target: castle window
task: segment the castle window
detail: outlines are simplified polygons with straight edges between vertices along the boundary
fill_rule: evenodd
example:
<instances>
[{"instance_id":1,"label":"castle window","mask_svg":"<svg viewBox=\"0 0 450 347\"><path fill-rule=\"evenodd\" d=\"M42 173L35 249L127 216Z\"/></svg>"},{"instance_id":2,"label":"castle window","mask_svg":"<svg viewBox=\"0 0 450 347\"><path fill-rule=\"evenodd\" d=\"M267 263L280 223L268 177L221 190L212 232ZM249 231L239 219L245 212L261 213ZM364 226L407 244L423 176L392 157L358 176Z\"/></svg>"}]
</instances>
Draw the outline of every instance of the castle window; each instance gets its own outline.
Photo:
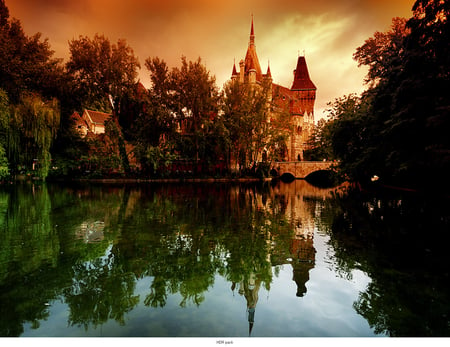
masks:
<instances>
[{"instance_id":1,"label":"castle window","mask_svg":"<svg viewBox=\"0 0 450 347\"><path fill-rule=\"evenodd\" d=\"M302 132L302 128L303 127L299 126L297 128L297 133L300 135Z\"/></svg>"}]
</instances>

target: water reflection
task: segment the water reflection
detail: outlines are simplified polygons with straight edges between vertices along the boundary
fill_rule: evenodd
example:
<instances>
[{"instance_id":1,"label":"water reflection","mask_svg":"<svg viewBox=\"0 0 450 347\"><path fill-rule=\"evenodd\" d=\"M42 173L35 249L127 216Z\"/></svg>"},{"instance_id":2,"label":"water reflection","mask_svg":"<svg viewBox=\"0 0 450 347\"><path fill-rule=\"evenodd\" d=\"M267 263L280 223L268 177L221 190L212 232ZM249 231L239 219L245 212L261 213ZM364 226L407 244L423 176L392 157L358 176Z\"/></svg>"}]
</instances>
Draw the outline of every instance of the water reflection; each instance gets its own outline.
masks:
<instances>
[{"instance_id":1,"label":"water reflection","mask_svg":"<svg viewBox=\"0 0 450 347\"><path fill-rule=\"evenodd\" d=\"M330 327L348 324L348 318L338 318L326 331L321 321L315 321L326 307L314 298L323 283L337 283L335 277L344 279L341 287L320 289L323 295L346 295L336 302L350 300L348 310L354 325L364 326L359 317L365 317L367 327L341 331L342 335L361 336L372 334L411 336L447 335L449 331L447 283L448 273L434 267L436 275L429 272L429 263L404 265L399 259L412 261L421 250L418 244L410 241L405 243L410 250L398 255L398 234L411 233L411 227L399 217L407 211L418 212L404 199L399 206L398 199L366 200L337 194L333 191L316 188L303 181L295 181L290 184L177 184L134 186L99 186L19 185L0 192L0 336L37 336L99 335L98 329L104 327L107 335L140 336L302 336L331 336L337 332ZM367 287L349 291L356 269L369 278ZM444 252L429 242L421 260L437 260ZM448 217L434 209L442 217L436 228L448 226ZM430 315L425 329L418 329L423 323L423 312ZM422 291L419 297L405 297L406 287L416 295ZM290 283L283 282L282 277L290 271ZM284 293L292 284L296 289L292 294ZM240 308L245 311L245 322L240 320ZM431 303L435 314L419 298ZM221 290L219 278L229 284ZM270 299L260 301L261 293L266 296ZM59 316L53 312L59 307ZM67 324L62 326L60 316ZM431 286L423 293L426 284ZM168 328L175 323L176 329Z\"/></svg>"}]
</instances>

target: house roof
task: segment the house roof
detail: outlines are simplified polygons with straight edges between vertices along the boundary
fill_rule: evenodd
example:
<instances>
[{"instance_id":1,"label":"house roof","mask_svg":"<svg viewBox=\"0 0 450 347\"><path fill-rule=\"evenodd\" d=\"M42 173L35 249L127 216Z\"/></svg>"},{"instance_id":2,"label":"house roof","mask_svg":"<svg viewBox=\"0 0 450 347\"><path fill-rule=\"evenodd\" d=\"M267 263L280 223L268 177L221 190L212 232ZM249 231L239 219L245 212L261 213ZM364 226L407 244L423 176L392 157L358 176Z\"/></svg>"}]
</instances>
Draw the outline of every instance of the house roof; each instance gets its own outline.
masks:
<instances>
[{"instance_id":1,"label":"house roof","mask_svg":"<svg viewBox=\"0 0 450 347\"><path fill-rule=\"evenodd\" d=\"M303 56L299 56L298 59L296 70L294 70L294 79L293 84L291 88L291 90L315 90L317 89L313 82L311 80L309 76L308 69L306 63L305 57Z\"/></svg>"},{"instance_id":2,"label":"house roof","mask_svg":"<svg viewBox=\"0 0 450 347\"><path fill-rule=\"evenodd\" d=\"M98 124L104 125L104 123L111 115L110 113L106 113L95 111L93 111L85 109L85 111L84 111L89 117L93 123Z\"/></svg>"},{"instance_id":3,"label":"house roof","mask_svg":"<svg viewBox=\"0 0 450 347\"><path fill-rule=\"evenodd\" d=\"M70 118L74 121L76 125L82 125L87 126L86 121L82 119L78 112L74 111Z\"/></svg>"}]
</instances>

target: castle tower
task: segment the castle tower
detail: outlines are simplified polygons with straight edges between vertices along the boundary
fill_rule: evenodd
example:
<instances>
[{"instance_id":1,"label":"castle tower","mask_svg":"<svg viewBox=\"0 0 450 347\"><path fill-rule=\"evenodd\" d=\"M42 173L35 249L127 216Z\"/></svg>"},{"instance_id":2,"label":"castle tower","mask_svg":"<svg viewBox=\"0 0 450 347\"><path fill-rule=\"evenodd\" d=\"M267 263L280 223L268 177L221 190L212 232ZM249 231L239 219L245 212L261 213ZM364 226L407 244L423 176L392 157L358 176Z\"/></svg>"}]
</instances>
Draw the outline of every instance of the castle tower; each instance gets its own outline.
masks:
<instances>
[{"instance_id":1,"label":"castle tower","mask_svg":"<svg viewBox=\"0 0 450 347\"><path fill-rule=\"evenodd\" d=\"M294 71L294 80L291 89L298 97L298 101L295 105L293 109L293 115L301 115L311 117L314 113L314 106L317 88L314 84L310 79L305 57L299 55L296 68Z\"/></svg>"},{"instance_id":2,"label":"castle tower","mask_svg":"<svg viewBox=\"0 0 450 347\"><path fill-rule=\"evenodd\" d=\"M291 140L290 156L290 160L303 160L303 152L306 148L306 144L313 131L314 123L314 107L316 96L316 87L310 78L305 57L299 55L296 68L294 71L294 78L291 90L294 97L291 104L291 113L293 118L294 128L294 133Z\"/></svg>"},{"instance_id":3,"label":"castle tower","mask_svg":"<svg viewBox=\"0 0 450 347\"><path fill-rule=\"evenodd\" d=\"M247 52L245 58L239 62L239 73L236 69L236 65L234 64L231 76L233 80L239 78L240 83L248 83L252 84L261 83L264 76L262 72L256 51L255 40L254 28L253 17L252 19L251 26L250 35Z\"/></svg>"},{"instance_id":4,"label":"castle tower","mask_svg":"<svg viewBox=\"0 0 450 347\"><path fill-rule=\"evenodd\" d=\"M269 105L273 105L275 110L285 113L289 113L293 126L293 130L288 139L286 151L282 160L292 161L303 160L303 153L306 148L308 140L313 131L314 125L314 107L316 95L316 87L310 78L306 61L305 56L299 56L294 74L294 78L291 88L286 87L273 83L272 74L269 65L266 74L262 73L256 50L254 24L252 15L250 34L247 51L244 59L240 60L239 65L239 71L237 71L235 62L233 66L231 80L237 80L242 84L247 83L250 85L261 86L263 82L269 82L270 90L269 96L267 101Z\"/></svg>"}]
</instances>

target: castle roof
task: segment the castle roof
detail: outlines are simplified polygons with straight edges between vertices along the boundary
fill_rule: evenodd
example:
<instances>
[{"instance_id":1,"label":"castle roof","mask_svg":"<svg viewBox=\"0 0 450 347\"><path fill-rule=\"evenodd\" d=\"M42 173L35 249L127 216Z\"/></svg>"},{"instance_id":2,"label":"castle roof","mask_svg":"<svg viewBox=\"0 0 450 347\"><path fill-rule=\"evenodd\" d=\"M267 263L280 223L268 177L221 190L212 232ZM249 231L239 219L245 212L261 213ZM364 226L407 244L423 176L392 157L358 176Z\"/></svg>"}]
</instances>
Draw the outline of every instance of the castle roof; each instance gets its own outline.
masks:
<instances>
[{"instance_id":1,"label":"castle roof","mask_svg":"<svg viewBox=\"0 0 450 347\"><path fill-rule=\"evenodd\" d=\"M271 74L270 66L268 63L267 74L266 72L266 77L272 77Z\"/></svg>"},{"instance_id":2,"label":"castle roof","mask_svg":"<svg viewBox=\"0 0 450 347\"><path fill-rule=\"evenodd\" d=\"M291 90L315 90L317 89L313 82L311 80L309 76L308 69L306 63L305 57L303 56L299 56L298 59L296 70L294 70L294 80L292 85Z\"/></svg>"}]
</instances>

